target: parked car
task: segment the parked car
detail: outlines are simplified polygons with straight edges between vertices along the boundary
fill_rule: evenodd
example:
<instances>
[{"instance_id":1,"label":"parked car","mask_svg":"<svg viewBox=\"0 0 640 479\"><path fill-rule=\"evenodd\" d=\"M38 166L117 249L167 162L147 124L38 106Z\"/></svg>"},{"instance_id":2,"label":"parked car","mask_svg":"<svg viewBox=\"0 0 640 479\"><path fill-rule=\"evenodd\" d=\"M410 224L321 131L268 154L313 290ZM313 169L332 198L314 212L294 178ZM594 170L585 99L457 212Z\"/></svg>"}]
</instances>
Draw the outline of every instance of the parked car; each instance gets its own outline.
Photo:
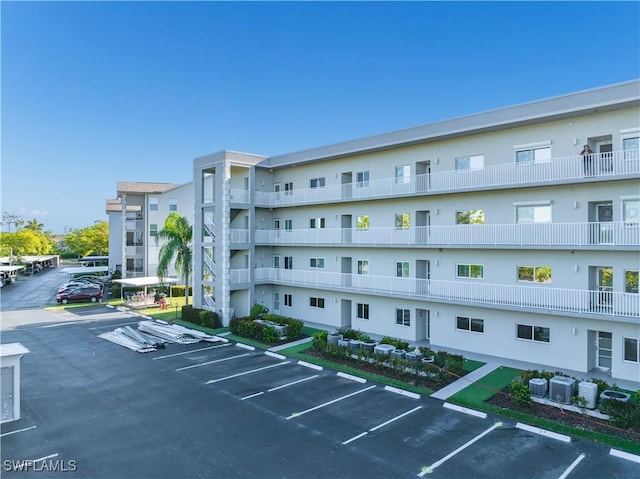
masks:
<instances>
[{"instance_id":1,"label":"parked car","mask_svg":"<svg viewBox=\"0 0 640 479\"><path fill-rule=\"evenodd\" d=\"M94 283L87 281L81 281L76 280L61 284L58 288L58 292L69 289L79 287L86 287L90 286L102 288L102 285L98 285Z\"/></svg>"},{"instance_id":2,"label":"parked car","mask_svg":"<svg viewBox=\"0 0 640 479\"><path fill-rule=\"evenodd\" d=\"M74 289L66 290L57 294L56 297L57 303L66 304L70 302L100 302L102 299L102 289L90 286L83 287L79 287Z\"/></svg>"},{"instance_id":3,"label":"parked car","mask_svg":"<svg viewBox=\"0 0 640 479\"><path fill-rule=\"evenodd\" d=\"M100 277L93 275L81 275L83 276L78 276L73 279L73 281L85 281L93 283L102 285L106 283L106 278L104 277Z\"/></svg>"}]
</instances>

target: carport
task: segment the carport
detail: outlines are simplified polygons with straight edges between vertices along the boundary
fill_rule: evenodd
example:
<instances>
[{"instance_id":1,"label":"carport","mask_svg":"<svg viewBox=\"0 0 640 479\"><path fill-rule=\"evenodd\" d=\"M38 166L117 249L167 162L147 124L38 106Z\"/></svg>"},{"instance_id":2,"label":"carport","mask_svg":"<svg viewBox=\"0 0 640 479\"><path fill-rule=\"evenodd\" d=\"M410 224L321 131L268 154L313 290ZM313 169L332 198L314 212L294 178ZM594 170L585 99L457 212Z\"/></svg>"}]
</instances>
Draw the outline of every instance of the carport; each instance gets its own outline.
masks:
<instances>
[{"instance_id":1,"label":"carport","mask_svg":"<svg viewBox=\"0 0 640 479\"><path fill-rule=\"evenodd\" d=\"M122 285L128 287L144 288L144 298L147 298L148 294L148 288L166 285L176 284L179 280L175 278L164 278L156 276L151 276L149 277L143 277L119 279L113 280L114 283L118 283ZM170 300L171 298L171 289L169 286ZM121 299L124 299L121 288Z\"/></svg>"}]
</instances>

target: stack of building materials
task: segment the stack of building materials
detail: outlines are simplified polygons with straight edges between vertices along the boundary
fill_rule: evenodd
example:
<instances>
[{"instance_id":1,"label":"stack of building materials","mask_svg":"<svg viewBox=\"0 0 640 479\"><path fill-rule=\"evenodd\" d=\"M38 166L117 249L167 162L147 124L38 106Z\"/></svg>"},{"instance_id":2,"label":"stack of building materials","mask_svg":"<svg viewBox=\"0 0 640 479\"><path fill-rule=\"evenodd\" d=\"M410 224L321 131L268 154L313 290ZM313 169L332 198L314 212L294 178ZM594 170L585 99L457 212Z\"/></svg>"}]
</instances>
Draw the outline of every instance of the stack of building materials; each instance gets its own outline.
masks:
<instances>
[{"instance_id":1,"label":"stack of building materials","mask_svg":"<svg viewBox=\"0 0 640 479\"><path fill-rule=\"evenodd\" d=\"M141 321L137 324L139 330L174 343L183 344L190 344L202 341L216 342L219 341L226 342L227 340L195 330L174 324L170 324L160 321Z\"/></svg>"},{"instance_id":2,"label":"stack of building materials","mask_svg":"<svg viewBox=\"0 0 640 479\"><path fill-rule=\"evenodd\" d=\"M101 334L98 337L122 346L134 351L142 353L154 351L160 348L164 348L166 343L191 344L202 341L213 342L228 342L227 339L210 335L200 331L173 324L169 324L165 322L156 320L157 321L139 321L137 331L129 326L121 328L117 328L113 331Z\"/></svg>"}]
</instances>

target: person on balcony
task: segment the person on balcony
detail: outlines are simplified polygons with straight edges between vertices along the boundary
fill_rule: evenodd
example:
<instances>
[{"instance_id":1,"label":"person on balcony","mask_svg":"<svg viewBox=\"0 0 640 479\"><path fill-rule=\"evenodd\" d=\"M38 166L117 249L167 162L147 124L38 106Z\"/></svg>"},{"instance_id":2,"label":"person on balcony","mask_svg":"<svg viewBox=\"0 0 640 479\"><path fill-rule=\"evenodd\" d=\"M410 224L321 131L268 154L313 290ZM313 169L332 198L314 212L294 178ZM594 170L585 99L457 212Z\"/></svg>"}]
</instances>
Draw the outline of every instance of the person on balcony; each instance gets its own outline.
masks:
<instances>
[{"instance_id":1,"label":"person on balcony","mask_svg":"<svg viewBox=\"0 0 640 479\"><path fill-rule=\"evenodd\" d=\"M584 176L592 176L592 167L593 153L594 153L591 149L588 144L585 144L582 151L580 153L583 159Z\"/></svg>"}]
</instances>

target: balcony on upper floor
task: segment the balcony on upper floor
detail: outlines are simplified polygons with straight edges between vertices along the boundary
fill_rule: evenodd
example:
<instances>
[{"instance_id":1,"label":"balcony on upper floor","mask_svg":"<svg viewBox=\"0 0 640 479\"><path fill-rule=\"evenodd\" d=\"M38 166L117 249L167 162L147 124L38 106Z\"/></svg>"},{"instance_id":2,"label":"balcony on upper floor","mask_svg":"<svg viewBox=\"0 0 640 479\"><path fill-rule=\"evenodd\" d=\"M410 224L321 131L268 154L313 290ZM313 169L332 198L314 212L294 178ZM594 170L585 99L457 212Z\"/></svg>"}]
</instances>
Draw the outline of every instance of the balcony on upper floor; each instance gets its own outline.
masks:
<instances>
[{"instance_id":1,"label":"balcony on upper floor","mask_svg":"<svg viewBox=\"0 0 640 479\"><path fill-rule=\"evenodd\" d=\"M386 227L372 227L367 229L349 228L325 228L282 230L255 230L255 244L273 246L280 245L317 246L376 246L457 247L461 246L476 247L564 247L569 248L598 249L617 248L632 249L640 246L640 224L628 222L586 222L578 223L483 224L436 226L412 226L408 228Z\"/></svg>"},{"instance_id":2,"label":"balcony on upper floor","mask_svg":"<svg viewBox=\"0 0 640 479\"><path fill-rule=\"evenodd\" d=\"M613 319L626 322L640 323L640 295L636 293L628 293L594 290L584 290L499 284L490 284L474 281L450 281L330 272L273 268L255 268L255 283L260 284L275 284L307 287L337 291L345 291L363 294L390 296L434 302L449 303L558 314L582 315L600 319Z\"/></svg>"},{"instance_id":3,"label":"balcony on upper floor","mask_svg":"<svg viewBox=\"0 0 640 479\"><path fill-rule=\"evenodd\" d=\"M399 178L395 177L337 184L332 184L316 188L304 188L274 192L255 191L255 205L262 207L279 207L334 202L372 200L393 197L403 197L472 191L544 185L553 185L638 178L640 174L640 160L638 150L625 150L592 155L586 168L584 156L555 157L547 161L520 163L513 162L474 169L442 171Z\"/></svg>"}]
</instances>

